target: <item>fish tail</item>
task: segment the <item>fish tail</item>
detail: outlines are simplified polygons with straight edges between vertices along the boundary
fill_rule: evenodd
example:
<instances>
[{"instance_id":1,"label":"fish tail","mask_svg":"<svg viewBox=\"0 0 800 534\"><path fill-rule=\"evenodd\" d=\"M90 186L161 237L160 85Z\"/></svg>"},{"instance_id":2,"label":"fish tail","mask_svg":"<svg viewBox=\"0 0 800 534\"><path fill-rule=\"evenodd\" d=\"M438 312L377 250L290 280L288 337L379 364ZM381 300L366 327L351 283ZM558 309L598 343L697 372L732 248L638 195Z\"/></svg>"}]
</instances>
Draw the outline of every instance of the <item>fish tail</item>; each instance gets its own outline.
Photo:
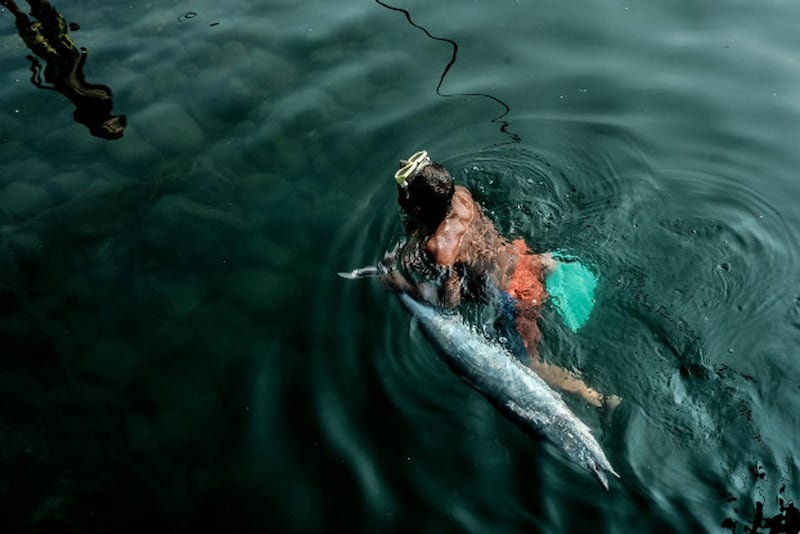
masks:
<instances>
[{"instance_id":1,"label":"fish tail","mask_svg":"<svg viewBox=\"0 0 800 534\"><path fill-rule=\"evenodd\" d=\"M609 491L608 479L603 469L596 466L593 469L593 473L598 480L602 487L607 491Z\"/></svg>"},{"instance_id":2,"label":"fish tail","mask_svg":"<svg viewBox=\"0 0 800 534\"><path fill-rule=\"evenodd\" d=\"M597 479L606 491L609 491L609 485L608 480L607 473L609 473L618 479L621 479L621 477L613 468L609 463L604 466L600 466L595 463L592 467L593 473Z\"/></svg>"}]
</instances>

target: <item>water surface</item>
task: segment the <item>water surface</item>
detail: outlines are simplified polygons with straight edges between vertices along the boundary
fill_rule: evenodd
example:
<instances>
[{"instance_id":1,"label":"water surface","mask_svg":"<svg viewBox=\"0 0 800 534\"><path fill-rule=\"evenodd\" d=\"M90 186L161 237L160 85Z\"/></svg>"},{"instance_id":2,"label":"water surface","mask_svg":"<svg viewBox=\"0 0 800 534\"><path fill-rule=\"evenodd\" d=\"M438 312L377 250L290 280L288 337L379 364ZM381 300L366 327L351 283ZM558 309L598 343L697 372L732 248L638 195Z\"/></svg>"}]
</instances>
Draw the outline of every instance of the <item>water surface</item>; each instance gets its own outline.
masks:
<instances>
[{"instance_id":1,"label":"water surface","mask_svg":"<svg viewBox=\"0 0 800 534\"><path fill-rule=\"evenodd\" d=\"M85 77L114 89L114 109L129 116L120 141L97 139L72 120L72 106L60 94L32 87L26 51L8 12L0 11L0 336L0 513L14 529L104 531L158 524L263 531L585 531L744 531L787 516L799 494L800 278L798 274L800 67L796 26L800 8L791 2L670 2L645 6L613 1L403 2L416 24L457 44L457 59L436 91L454 48L410 25L404 15L371 1L119 4L85 0L55 6L82 28L71 37L89 50ZM424 147L474 193L505 236L523 238L537 250L567 249L600 273L595 314L577 335L565 329L551 309L543 315L544 357L581 372L586 381L625 400L610 419L572 401L577 414L592 427L622 478L608 493L545 444L529 439L445 366L398 303L375 283L342 281L335 272L374 262L402 233L391 177L398 159Z\"/></svg>"}]
</instances>

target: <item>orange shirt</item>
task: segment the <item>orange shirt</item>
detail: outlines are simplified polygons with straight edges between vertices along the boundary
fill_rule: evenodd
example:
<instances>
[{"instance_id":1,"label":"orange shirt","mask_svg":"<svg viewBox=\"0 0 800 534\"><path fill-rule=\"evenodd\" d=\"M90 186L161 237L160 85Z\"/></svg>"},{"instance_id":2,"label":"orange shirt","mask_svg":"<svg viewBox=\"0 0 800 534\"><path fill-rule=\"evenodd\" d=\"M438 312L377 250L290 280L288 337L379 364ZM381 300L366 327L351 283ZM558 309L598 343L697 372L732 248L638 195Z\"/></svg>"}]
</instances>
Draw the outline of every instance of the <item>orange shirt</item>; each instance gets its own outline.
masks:
<instances>
[{"instance_id":1,"label":"orange shirt","mask_svg":"<svg viewBox=\"0 0 800 534\"><path fill-rule=\"evenodd\" d=\"M540 259L530 251L522 239L517 239L511 242L518 254L516 266L508 287L506 289L509 294L521 303L532 305L541 305L548 296L543 283L544 268Z\"/></svg>"}]
</instances>

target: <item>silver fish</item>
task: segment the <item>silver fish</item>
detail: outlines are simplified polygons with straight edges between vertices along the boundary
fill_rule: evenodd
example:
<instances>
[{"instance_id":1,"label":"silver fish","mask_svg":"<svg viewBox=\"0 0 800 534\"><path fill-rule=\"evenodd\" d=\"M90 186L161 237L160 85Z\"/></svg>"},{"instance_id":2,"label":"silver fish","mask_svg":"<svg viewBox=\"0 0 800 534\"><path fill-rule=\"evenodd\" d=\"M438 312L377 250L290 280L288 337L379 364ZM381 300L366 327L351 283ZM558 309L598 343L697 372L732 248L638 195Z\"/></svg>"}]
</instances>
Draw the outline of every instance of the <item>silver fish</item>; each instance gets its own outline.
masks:
<instances>
[{"instance_id":1,"label":"silver fish","mask_svg":"<svg viewBox=\"0 0 800 534\"><path fill-rule=\"evenodd\" d=\"M501 411L524 430L543 437L553 443L567 459L583 467L596 477L605 490L609 490L607 473L619 478L588 426L575 416L558 393L553 390L533 371L522 363L504 347L491 341L468 326L459 314L446 312L416 300L404 292L397 292L398 298L418 321L422 329L448 364ZM347 280L383 276L388 270L385 264L337 273Z\"/></svg>"},{"instance_id":2,"label":"silver fish","mask_svg":"<svg viewBox=\"0 0 800 534\"><path fill-rule=\"evenodd\" d=\"M556 446L566 458L586 469L593 474L604 488L608 490L607 472L619 478L589 428L573 414L559 394L552 389L537 375L501 346L491 342L468 326L458 314L447 313L413 299L405 293L398 293L399 299L418 321L425 334L437 347L445 360L456 372L464 377L491 402L524 429L544 437Z\"/></svg>"}]
</instances>

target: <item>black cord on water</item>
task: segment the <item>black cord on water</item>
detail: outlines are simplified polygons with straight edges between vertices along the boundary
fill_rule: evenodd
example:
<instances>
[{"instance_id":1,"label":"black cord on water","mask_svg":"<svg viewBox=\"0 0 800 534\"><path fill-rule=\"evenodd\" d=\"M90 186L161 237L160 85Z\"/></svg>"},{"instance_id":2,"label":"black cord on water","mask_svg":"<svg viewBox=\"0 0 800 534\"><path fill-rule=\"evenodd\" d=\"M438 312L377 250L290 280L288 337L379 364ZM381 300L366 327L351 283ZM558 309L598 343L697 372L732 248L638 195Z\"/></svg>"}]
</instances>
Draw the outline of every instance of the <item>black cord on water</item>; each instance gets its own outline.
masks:
<instances>
[{"instance_id":1,"label":"black cord on water","mask_svg":"<svg viewBox=\"0 0 800 534\"><path fill-rule=\"evenodd\" d=\"M510 112L510 107L503 101L497 97L484 93L465 93L449 94L441 92L441 87L447 74L456 61L458 50L458 45L454 40L447 38L432 35L426 28L419 25L413 21L409 12L405 9L392 6L385 3L381 0L375 0L376 3L390 10L400 12L404 14L409 24L421 30L431 39L448 43L452 48L452 55L449 61L443 70L435 90L437 95L444 97L463 96L475 96L487 98L499 104L504 110L501 114L489 121L493 123L499 123L501 132L510 137L513 142L520 142L521 138L519 134L509 131L510 123L503 118Z\"/></svg>"}]
</instances>

